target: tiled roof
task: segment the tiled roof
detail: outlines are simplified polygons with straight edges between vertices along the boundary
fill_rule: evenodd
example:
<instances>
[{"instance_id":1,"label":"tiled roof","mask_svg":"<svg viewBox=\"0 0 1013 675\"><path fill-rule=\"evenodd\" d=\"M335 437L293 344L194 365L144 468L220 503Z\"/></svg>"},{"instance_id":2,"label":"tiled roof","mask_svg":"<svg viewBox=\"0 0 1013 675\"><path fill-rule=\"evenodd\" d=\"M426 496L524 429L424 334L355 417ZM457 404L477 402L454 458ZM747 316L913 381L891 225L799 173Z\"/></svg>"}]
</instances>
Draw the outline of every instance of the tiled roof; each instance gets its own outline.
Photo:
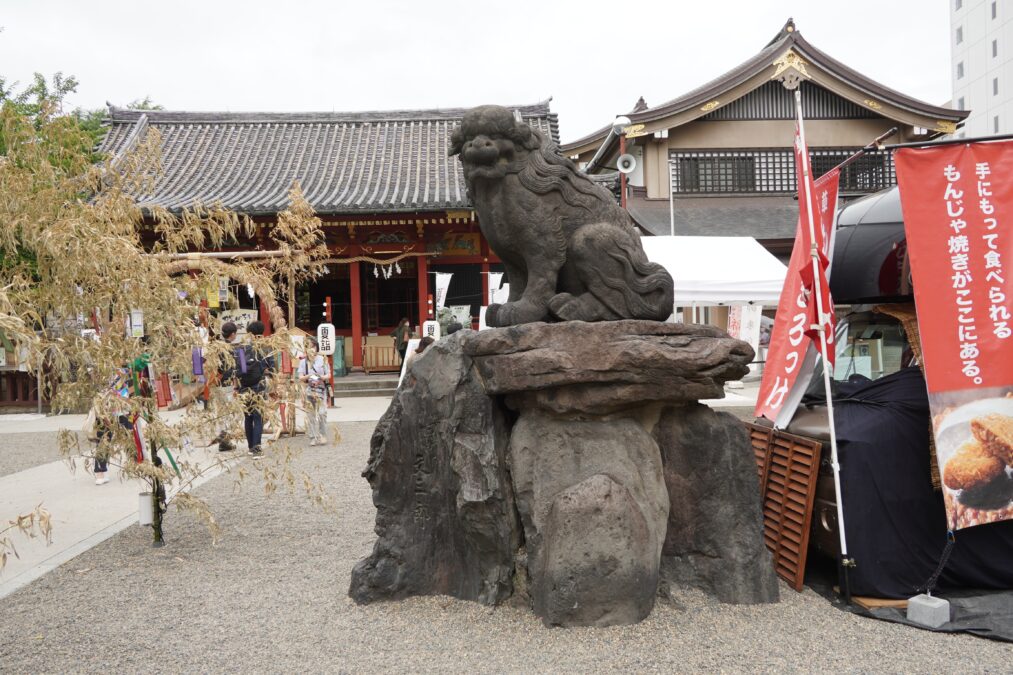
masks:
<instances>
[{"instance_id":1,"label":"tiled roof","mask_svg":"<svg viewBox=\"0 0 1013 675\"><path fill-rule=\"evenodd\" d=\"M150 194L134 195L141 207L158 205L175 211L195 203L220 201L228 208L248 214L273 214L285 209L293 182L298 179L309 202L321 214L428 211L469 207L459 158L448 156L450 134L467 109L452 109L346 113L218 113L128 110L109 106L109 130L99 149L115 157L133 147L148 127L162 133L163 173ZM532 105L507 106L520 113L524 120L558 144L558 119L547 101Z\"/></svg>"},{"instance_id":2,"label":"tiled roof","mask_svg":"<svg viewBox=\"0 0 1013 675\"><path fill-rule=\"evenodd\" d=\"M779 33L757 54L716 78L674 99L655 106L631 112L628 116L633 124L652 122L693 109L721 97L724 93L772 67L773 58L789 49L795 50L809 63L817 65L839 81L844 82L869 95L908 111L936 119L960 123L970 112L935 106L913 98L883 85L865 76L818 49L802 37L790 18ZM576 141L564 144L561 149L565 153L594 141L603 142L615 142L609 135L607 126Z\"/></svg>"},{"instance_id":3,"label":"tiled roof","mask_svg":"<svg viewBox=\"0 0 1013 675\"><path fill-rule=\"evenodd\" d=\"M741 197L697 197L675 198L674 205L675 234L682 236L749 236L759 240L794 239L798 216L798 203L791 197L776 196L770 197ZM651 234L662 236L670 234L671 218L669 201L634 197L627 200L627 209L637 224Z\"/></svg>"}]
</instances>

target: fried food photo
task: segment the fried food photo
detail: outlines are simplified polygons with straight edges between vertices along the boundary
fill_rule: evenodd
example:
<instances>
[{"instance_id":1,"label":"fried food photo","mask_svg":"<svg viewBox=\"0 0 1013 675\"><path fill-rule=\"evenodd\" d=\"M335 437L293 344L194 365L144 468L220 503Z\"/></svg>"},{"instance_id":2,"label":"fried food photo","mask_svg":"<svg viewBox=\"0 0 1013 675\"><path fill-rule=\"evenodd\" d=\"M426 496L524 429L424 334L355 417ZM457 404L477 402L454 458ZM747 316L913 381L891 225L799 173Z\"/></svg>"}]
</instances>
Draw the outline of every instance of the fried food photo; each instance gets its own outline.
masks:
<instances>
[{"instance_id":1,"label":"fried food photo","mask_svg":"<svg viewBox=\"0 0 1013 675\"><path fill-rule=\"evenodd\" d=\"M1003 474L1006 464L985 449L980 442L974 440L963 443L945 465L943 473L943 483L948 487L955 490L969 490L985 485Z\"/></svg>"},{"instance_id":2,"label":"fried food photo","mask_svg":"<svg viewBox=\"0 0 1013 675\"><path fill-rule=\"evenodd\" d=\"M971 429L974 436L988 453L1000 460L1007 465L1013 465L1013 418L1000 414L994 413L979 417L971 420Z\"/></svg>"}]
</instances>

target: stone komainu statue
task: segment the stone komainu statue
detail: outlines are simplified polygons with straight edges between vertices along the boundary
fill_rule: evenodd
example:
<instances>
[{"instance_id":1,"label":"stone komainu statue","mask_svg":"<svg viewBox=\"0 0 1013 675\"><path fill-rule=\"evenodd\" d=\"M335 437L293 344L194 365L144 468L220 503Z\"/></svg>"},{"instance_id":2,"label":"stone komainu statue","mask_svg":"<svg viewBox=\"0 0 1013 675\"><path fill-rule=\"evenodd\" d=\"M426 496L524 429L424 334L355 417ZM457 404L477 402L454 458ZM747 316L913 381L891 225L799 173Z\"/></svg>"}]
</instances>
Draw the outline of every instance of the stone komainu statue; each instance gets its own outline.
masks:
<instances>
[{"instance_id":1,"label":"stone komainu statue","mask_svg":"<svg viewBox=\"0 0 1013 675\"><path fill-rule=\"evenodd\" d=\"M503 260L511 287L507 304L489 306L486 317L489 326L507 326L540 321L571 320L666 319L673 311L673 279L662 266L648 261L630 217L615 201L612 195L582 174L570 160L560 155L557 147L502 106L481 106L468 111L452 135L451 155L460 155L469 194L477 209L481 230L495 253Z\"/></svg>"}]
</instances>

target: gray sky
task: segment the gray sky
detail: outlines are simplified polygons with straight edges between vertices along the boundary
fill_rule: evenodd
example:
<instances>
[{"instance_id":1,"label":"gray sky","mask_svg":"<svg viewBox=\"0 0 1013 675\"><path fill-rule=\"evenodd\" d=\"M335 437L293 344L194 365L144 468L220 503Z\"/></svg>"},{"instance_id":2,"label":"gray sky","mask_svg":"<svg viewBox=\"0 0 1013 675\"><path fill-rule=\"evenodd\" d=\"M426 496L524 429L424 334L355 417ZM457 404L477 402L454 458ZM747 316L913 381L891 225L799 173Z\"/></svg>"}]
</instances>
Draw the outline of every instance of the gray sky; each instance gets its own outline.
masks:
<instances>
[{"instance_id":1,"label":"gray sky","mask_svg":"<svg viewBox=\"0 0 1013 675\"><path fill-rule=\"evenodd\" d=\"M27 83L33 72L74 74L81 84L70 105L101 109L107 100L119 105L147 96L168 109L207 110L346 111L469 106L485 103L522 104L553 97L552 108L559 114L562 140L573 140L600 127L630 108L641 94L654 106L716 77L759 51L791 16L804 37L823 51L883 84L933 104L945 104L951 94L948 0L845 0L836 2L761 0L659 1L619 2L543 0L539 2L496 2L440 0L350 2L343 0L0 0L0 75Z\"/></svg>"}]
</instances>

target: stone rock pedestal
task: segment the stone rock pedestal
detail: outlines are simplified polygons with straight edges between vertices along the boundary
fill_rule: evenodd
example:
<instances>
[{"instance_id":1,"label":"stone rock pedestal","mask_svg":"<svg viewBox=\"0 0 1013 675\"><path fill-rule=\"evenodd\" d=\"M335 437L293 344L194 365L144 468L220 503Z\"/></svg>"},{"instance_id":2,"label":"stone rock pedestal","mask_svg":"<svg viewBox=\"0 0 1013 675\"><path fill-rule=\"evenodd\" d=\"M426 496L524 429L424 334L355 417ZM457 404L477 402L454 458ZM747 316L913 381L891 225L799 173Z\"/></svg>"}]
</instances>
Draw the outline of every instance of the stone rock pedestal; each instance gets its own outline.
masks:
<instances>
[{"instance_id":1,"label":"stone rock pedestal","mask_svg":"<svg viewBox=\"0 0 1013 675\"><path fill-rule=\"evenodd\" d=\"M436 592L495 605L511 595L514 572L526 572L532 609L548 625L611 625L637 622L651 613L660 575L707 589L724 602L775 602L778 590L763 541L759 489L748 443L740 423L696 403L700 399L722 397L724 381L742 378L753 355L750 347L711 327L632 321L540 323L477 332L464 330L436 343L417 359L376 430L366 471L377 508L377 541L372 554L353 569L350 595L360 603Z\"/></svg>"},{"instance_id":2,"label":"stone rock pedestal","mask_svg":"<svg viewBox=\"0 0 1013 675\"><path fill-rule=\"evenodd\" d=\"M671 583L698 586L726 603L769 603L779 600L778 584L770 553L763 544L763 523L755 461L747 433L741 422L729 413L717 412L704 405L695 403L665 409L653 433L661 449L666 483L671 503L661 563L663 577Z\"/></svg>"},{"instance_id":3,"label":"stone rock pedestal","mask_svg":"<svg viewBox=\"0 0 1013 675\"><path fill-rule=\"evenodd\" d=\"M373 488L373 502L377 509L375 530L378 536L373 553L354 567L349 594L359 603L417 595L444 594L489 604L499 603L511 595L515 553L521 537L506 465L508 430L505 409L486 394L470 359L445 340L413 364L414 375L401 387L373 433L368 464L363 474Z\"/></svg>"},{"instance_id":4,"label":"stone rock pedestal","mask_svg":"<svg viewBox=\"0 0 1013 675\"><path fill-rule=\"evenodd\" d=\"M669 505L658 446L641 424L630 418L569 419L553 416L536 408L523 410L511 434L508 461L528 551L529 590L535 613L551 625L606 625L634 623L646 617L652 609L658 585L659 563Z\"/></svg>"}]
</instances>

